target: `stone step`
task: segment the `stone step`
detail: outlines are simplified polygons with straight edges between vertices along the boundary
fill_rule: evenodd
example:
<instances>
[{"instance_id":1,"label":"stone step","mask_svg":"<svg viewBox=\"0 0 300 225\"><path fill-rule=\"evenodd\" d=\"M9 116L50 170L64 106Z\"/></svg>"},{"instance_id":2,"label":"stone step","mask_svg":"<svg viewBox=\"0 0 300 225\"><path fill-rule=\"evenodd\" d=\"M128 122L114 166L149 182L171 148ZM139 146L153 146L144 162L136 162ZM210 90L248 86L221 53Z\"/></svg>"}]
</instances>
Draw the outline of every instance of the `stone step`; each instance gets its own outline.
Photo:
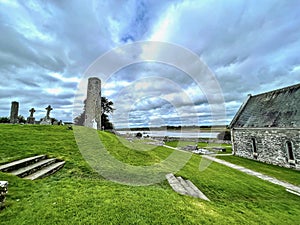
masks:
<instances>
[{"instance_id":1,"label":"stone step","mask_svg":"<svg viewBox=\"0 0 300 225\"><path fill-rule=\"evenodd\" d=\"M183 195L188 195L193 197L200 198L207 201L211 201L189 180L186 180L181 177L177 177L177 178L171 173L169 174L167 174L166 177L170 185L174 191Z\"/></svg>"},{"instance_id":2,"label":"stone step","mask_svg":"<svg viewBox=\"0 0 300 225\"><path fill-rule=\"evenodd\" d=\"M47 166L55 162L57 160L54 158L50 158L52 159L44 159L35 163L32 164L18 169L10 172L12 174L20 177L24 177L29 175L37 171L38 170L42 169L42 168Z\"/></svg>"},{"instance_id":3,"label":"stone step","mask_svg":"<svg viewBox=\"0 0 300 225\"><path fill-rule=\"evenodd\" d=\"M3 172L7 172L19 169L20 168L36 162L37 162L46 158L46 155L37 155L39 156L35 156L19 160L8 163L0 166L0 171Z\"/></svg>"},{"instance_id":4,"label":"stone step","mask_svg":"<svg viewBox=\"0 0 300 225\"><path fill-rule=\"evenodd\" d=\"M196 195L196 197L200 198L207 201L211 201L195 186L190 180L186 180L186 182L191 189L193 189L193 190Z\"/></svg>"},{"instance_id":5,"label":"stone step","mask_svg":"<svg viewBox=\"0 0 300 225\"><path fill-rule=\"evenodd\" d=\"M190 186L186 181L187 180L185 180L181 177L177 177L177 179L186 190L189 196L198 197L199 197L197 193L198 192L194 192L196 191L192 188Z\"/></svg>"},{"instance_id":6,"label":"stone step","mask_svg":"<svg viewBox=\"0 0 300 225\"><path fill-rule=\"evenodd\" d=\"M173 190L178 193L184 195L188 195L188 192L187 191L177 178L171 173L166 175L166 178L168 181Z\"/></svg>"},{"instance_id":7,"label":"stone step","mask_svg":"<svg viewBox=\"0 0 300 225\"><path fill-rule=\"evenodd\" d=\"M56 172L64 166L65 162L66 161L60 161L62 162L57 162L50 165L41 169L34 173L24 177L24 179L28 179L33 180L40 178L42 178L52 174Z\"/></svg>"}]
</instances>

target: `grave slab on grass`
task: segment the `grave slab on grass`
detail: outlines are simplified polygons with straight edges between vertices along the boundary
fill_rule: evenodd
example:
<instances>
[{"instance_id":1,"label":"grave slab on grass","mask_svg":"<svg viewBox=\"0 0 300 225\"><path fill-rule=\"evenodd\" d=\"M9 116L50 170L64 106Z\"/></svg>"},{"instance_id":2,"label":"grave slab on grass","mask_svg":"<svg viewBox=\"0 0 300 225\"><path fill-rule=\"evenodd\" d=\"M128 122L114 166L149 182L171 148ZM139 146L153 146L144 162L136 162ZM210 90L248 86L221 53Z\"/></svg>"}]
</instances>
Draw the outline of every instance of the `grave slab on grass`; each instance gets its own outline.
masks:
<instances>
[{"instance_id":1,"label":"grave slab on grass","mask_svg":"<svg viewBox=\"0 0 300 225\"><path fill-rule=\"evenodd\" d=\"M207 201L211 201L189 180L186 180L181 177L175 177L174 174L171 173L166 175L166 179L167 179L170 185L174 191L180 194L185 195L191 196L196 198L200 198Z\"/></svg>"}]
</instances>

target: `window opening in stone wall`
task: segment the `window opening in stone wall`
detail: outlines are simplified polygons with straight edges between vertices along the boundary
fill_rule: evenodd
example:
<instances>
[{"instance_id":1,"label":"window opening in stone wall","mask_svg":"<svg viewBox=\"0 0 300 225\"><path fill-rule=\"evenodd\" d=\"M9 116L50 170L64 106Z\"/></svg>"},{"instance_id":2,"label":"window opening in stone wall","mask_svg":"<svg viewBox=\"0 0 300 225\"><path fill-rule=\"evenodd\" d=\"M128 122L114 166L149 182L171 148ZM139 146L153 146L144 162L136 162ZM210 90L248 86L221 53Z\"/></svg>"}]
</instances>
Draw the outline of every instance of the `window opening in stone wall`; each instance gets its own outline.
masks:
<instances>
[{"instance_id":1,"label":"window opening in stone wall","mask_svg":"<svg viewBox=\"0 0 300 225\"><path fill-rule=\"evenodd\" d=\"M252 143L252 147L253 155L256 160L257 157L257 152L256 139L255 138L251 138Z\"/></svg>"},{"instance_id":2,"label":"window opening in stone wall","mask_svg":"<svg viewBox=\"0 0 300 225\"><path fill-rule=\"evenodd\" d=\"M294 155L291 141L287 141L286 144L286 146L288 154L288 159L290 160L294 160Z\"/></svg>"}]
</instances>

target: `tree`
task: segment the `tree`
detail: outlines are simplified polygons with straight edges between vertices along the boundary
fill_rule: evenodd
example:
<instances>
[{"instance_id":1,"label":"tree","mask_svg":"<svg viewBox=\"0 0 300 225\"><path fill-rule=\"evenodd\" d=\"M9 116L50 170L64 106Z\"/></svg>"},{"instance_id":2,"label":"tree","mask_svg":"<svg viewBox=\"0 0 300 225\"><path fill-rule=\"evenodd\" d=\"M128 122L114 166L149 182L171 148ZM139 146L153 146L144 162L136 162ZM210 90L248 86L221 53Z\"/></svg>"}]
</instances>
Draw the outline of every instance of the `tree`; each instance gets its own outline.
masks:
<instances>
[{"instance_id":1,"label":"tree","mask_svg":"<svg viewBox=\"0 0 300 225\"><path fill-rule=\"evenodd\" d=\"M217 136L217 138L220 140L226 140L230 141L231 139L231 135L230 131L224 131L220 132Z\"/></svg>"},{"instance_id":2,"label":"tree","mask_svg":"<svg viewBox=\"0 0 300 225\"><path fill-rule=\"evenodd\" d=\"M109 129L109 130L113 129L113 124L109 121L108 114L107 116L104 112L101 116L101 124L103 128L104 126L104 129Z\"/></svg>"},{"instance_id":3,"label":"tree","mask_svg":"<svg viewBox=\"0 0 300 225\"><path fill-rule=\"evenodd\" d=\"M113 129L113 124L109 121L109 117L108 114L112 114L115 109L111 106L113 106L113 102L108 100L106 97L101 97L101 124L104 129Z\"/></svg>"},{"instance_id":4,"label":"tree","mask_svg":"<svg viewBox=\"0 0 300 225\"><path fill-rule=\"evenodd\" d=\"M83 126L84 124L85 116L85 112L84 110L81 114L74 118L74 124L76 125Z\"/></svg>"},{"instance_id":5,"label":"tree","mask_svg":"<svg viewBox=\"0 0 300 225\"><path fill-rule=\"evenodd\" d=\"M74 119L74 123L75 125L84 126L85 116L86 104L86 100L85 98L84 103L83 112L76 117Z\"/></svg>"},{"instance_id":6,"label":"tree","mask_svg":"<svg viewBox=\"0 0 300 225\"><path fill-rule=\"evenodd\" d=\"M51 124L54 125L52 124L57 123L58 125L58 120L55 118L51 118Z\"/></svg>"},{"instance_id":7,"label":"tree","mask_svg":"<svg viewBox=\"0 0 300 225\"><path fill-rule=\"evenodd\" d=\"M142 134L142 133L138 132L136 135L136 137L140 139L140 137L141 139L143 135Z\"/></svg>"},{"instance_id":8,"label":"tree","mask_svg":"<svg viewBox=\"0 0 300 225\"><path fill-rule=\"evenodd\" d=\"M109 121L109 117L108 114L112 114L115 109L111 106L113 106L113 102L108 100L106 97L101 97L101 124L104 129L113 129L113 124Z\"/></svg>"},{"instance_id":9,"label":"tree","mask_svg":"<svg viewBox=\"0 0 300 225\"><path fill-rule=\"evenodd\" d=\"M0 117L0 123L9 123L10 121L9 117Z\"/></svg>"},{"instance_id":10,"label":"tree","mask_svg":"<svg viewBox=\"0 0 300 225\"><path fill-rule=\"evenodd\" d=\"M26 123L26 119L23 117L25 116L19 115L18 118L19 123Z\"/></svg>"},{"instance_id":11,"label":"tree","mask_svg":"<svg viewBox=\"0 0 300 225\"><path fill-rule=\"evenodd\" d=\"M74 124L77 125L83 126L84 124L84 116L85 116L84 112L82 113L76 117L74 119Z\"/></svg>"},{"instance_id":12,"label":"tree","mask_svg":"<svg viewBox=\"0 0 300 225\"><path fill-rule=\"evenodd\" d=\"M113 104L113 102L108 100L106 97L101 97L101 108L102 114L107 114L114 113L112 112L116 109L112 108Z\"/></svg>"}]
</instances>

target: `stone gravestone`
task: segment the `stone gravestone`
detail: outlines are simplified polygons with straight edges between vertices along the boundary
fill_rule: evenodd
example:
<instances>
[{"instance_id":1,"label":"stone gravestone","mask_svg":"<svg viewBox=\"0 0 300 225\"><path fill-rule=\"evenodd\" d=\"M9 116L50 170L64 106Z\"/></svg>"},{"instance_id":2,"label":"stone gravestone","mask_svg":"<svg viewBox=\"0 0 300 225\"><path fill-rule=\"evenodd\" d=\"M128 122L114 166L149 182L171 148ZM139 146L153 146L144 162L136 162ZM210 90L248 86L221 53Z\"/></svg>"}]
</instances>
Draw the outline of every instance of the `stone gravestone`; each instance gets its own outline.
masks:
<instances>
[{"instance_id":1,"label":"stone gravestone","mask_svg":"<svg viewBox=\"0 0 300 225\"><path fill-rule=\"evenodd\" d=\"M19 102L13 101L11 104L11 108L10 119L10 123L14 124L17 123L18 123L18 114L19 106Z\"/></svg>"},{"instance_id":2,"label":"stone gravestone","mask_svg":"<svg viewBox=\"0 0 300 225\"><path fill-rule=\"evenodd\" d=\"M53 110L49 104L47 108L45 108L47 111L46 116L43 118L42 119L40 124L43 125L51 125L52 123L50 116L50 111Z\"/></svg>"},{"instance_id":3,"label":"stone gravestone","mask_svg":"<svg viewBox=\"0 0 300 225\"><path fill-rule=\"evenodd\" d=\"M30 124L34 124L35 122L35 117L33 117L33 115L35 111L35 110L36 109L32 108L28 111L30 112L30 116L28 117L27 118L27 123Z\"/></svg>"}]
</instances>

